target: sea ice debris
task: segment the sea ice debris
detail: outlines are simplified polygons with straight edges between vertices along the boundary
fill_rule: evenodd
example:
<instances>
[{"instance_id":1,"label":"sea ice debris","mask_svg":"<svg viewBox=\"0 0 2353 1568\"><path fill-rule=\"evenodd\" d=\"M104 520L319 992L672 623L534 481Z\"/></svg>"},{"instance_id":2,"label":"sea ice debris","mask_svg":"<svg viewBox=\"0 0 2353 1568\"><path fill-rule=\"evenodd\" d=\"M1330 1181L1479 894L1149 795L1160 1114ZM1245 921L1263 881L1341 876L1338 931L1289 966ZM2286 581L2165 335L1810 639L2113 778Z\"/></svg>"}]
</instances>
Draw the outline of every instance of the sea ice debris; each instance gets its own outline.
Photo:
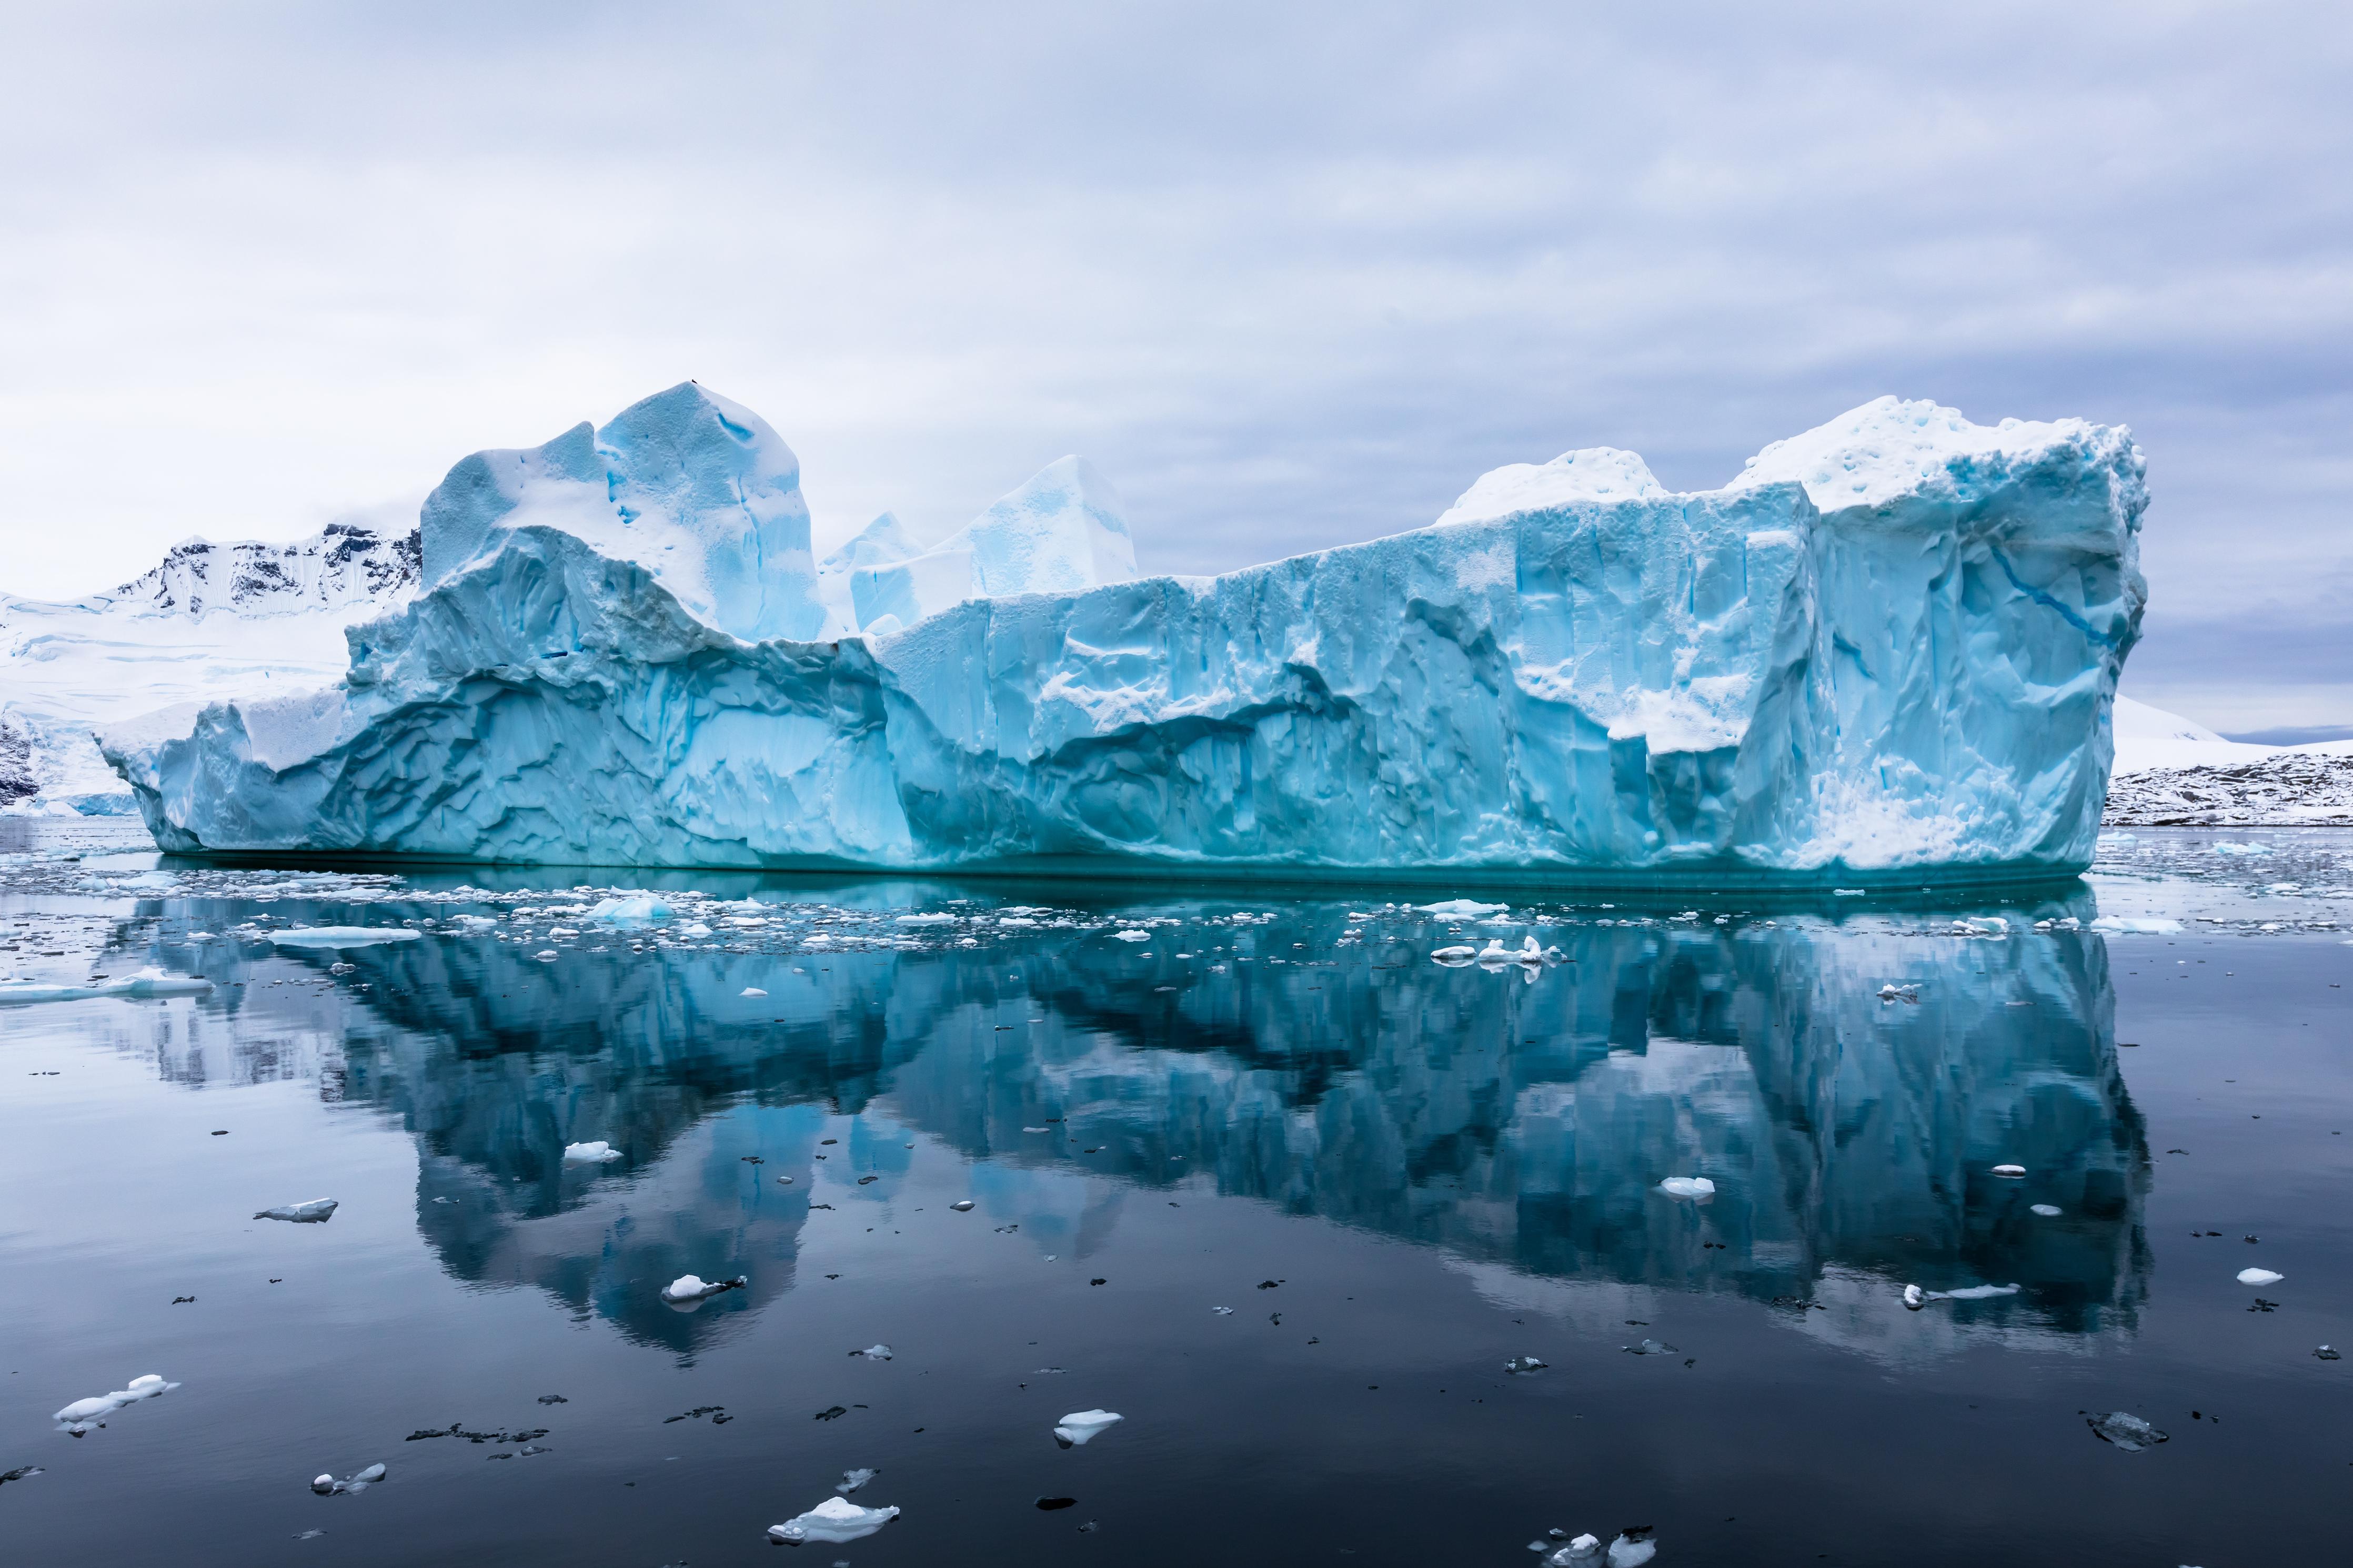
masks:
<instances>
[{"instance_id":1,"label":"sea ice debris","mask_svg":"<svg viewBox=\"0 0 2353 1568\"><path fill-rule=\"evenodd\" d=\"M642 928L670 918L675 911L668 901L653 894L638 892L617 894L601 899L588 912L588 919L596 923L618 929Z\"/></svg>"},{"instance_id":2,"label":"sea ice debris","mask_svg":"<svg viewBox=\"0 0 2353 1568\"><path fill-rule=\"evenodd\" d=\"M1588 1532L1576 1536L1546 1558L1546 1568L1578 1568L1578 1565L1590 1563L1601 1554L1602 1544L1597 1537Z\"/></svg>"},{"instance_id":3,"label":"sea ice debris","mask_svg":"<svg viewBox=\"0 0 2353 1568\"><path fill-rule=\"evenodd\" d=\"M276 946L297 948L343 949L383 943L422 940L421 931L401 927L369 927L323 926L297 928L269 933L269 941Z\"/></svg>"},{"instance_id":4,"label":"sea ice debris","mask_svg":"<svg viewBox=\"0 0 2353 1568\"><path fill-rule=\"evenodd\" d=\"M2094 920L2089 926L2091 930L2108 933L2168 935L2181 934L2184 929L2180 921L2165 918L2104 915Z\"/></svg>"},{"instance_id":5,"label":"sea ice debris","mask_svg":"<svg viewBox=\"0 0 2353 1568\"><path fill-rule=\"evenodd\" d=\"M1701 1198L1712 1196L1715 1191L1715 1186L1712 1180L1703 1177L1686 1177L1677 1176L1664 1179L1659 1184L1660 1189L1672 1196L1682 1198Z\"/></svg>"},{"instance_id":6,"label":"sea ice debris","mask_svg":"<svg viewBox=\"0 0 2353 1568\"><path fill-rule=\"evenodd\" d=\"M158 1396L182 1385L151 1373L132 1379L123 1389L103 1395L74 1401L52 1415L62 1428L79 1436L97 1425L109 1414L135 1403Z\"/></svg>"},{"instance_id":7,"label":"sea ice debris","mask_svg":"<svg viewBox=\"0 0 2353 1568\"><path fill-rule=\"evenodd\" d=\"M1124 1415L1099 1408L1065 1415L1053 1429L1053 1435L1064 1447L1083 1445L1113 1425L1124 1419Z\"/></svg>"},{"instance_id":8,"label":"sea ice debris","mask_svg":"<svg viewBox=\"0 0 2353 1568\"><path fill-rule=\"evenodd\" d=\"M607 1163L624 1158L622 1152L615 1149L607 1140L568 1143L564 1150L563 1158L565 1163Z\"/></svg>"},{"instance_id":9,"label":"sea ice debris","mask_svg":"<svg viewBox=\"0 0 2353 1568\"><path fill-rule=\"evenodd\" d=\"M661 1294L666 1300L675 1303L701 1300L727 1290L744 1288L748 1282L747 1277L740 1276L731 1280L707 1282L694 1274L682 1275L662 1289Z\"/></svg>"},{"instance_id":10,"label":"sea ice debris","mask_svg":"<svg viewBox=\"0 0 2353 1568\"><path fill-rule=\"evenodd\" d=\"M252 1217L301 1223L320 1223L328 1220L339 1206L338 1199L322 1198L258 1211Z\"/></svg>"},{"instance_id":11,"label":"sea ice debris","mask_svg":"<svg viewBox=\"0 0 2353 1568\"><path fill-rule=\"evenodd\" d=\"M845 1470L841 1480L836 1487L837 1492L846 1495L856 1491L875 1479L879 1474L879 1470L871 1468L858 1468Z\"/></svg>"},{"instance_id":12,"label":"sea ice debris","mask_svg":"<svg viewBox=\"0 0 2353 1568\"><path fill-rule=\"evenodd\" d=\"M2045 1204L2030 1205L2030 1212L2043 1217L2055 1217L2061 1215L2063 1211L2059 1206Z\"/></svg>"},{"instance_id":13,"label":"sea ice debris","mask_svg":"<svg viewBox=\"0 0 2353 1568\"><path fill-rule=\"evenodd\" d=\"M2125 1452L2138 1452L2168 1440L2168 1435L2157 1429L2147 1420L2130 1413L2116 1411L2095 1418L2087 1418L2087 1424L2098 1436Z\"/></svg>"},{"instance_id":14,"label":"sea ice debris","mask_svg":"<svg viewBox=\"0 0 2353 1568\"><path fill-rule=\"evenodd\" d=\"M1459 899L1417 907L1420 911L1433 914L1447 920L1472 920L1506 912L1508 905L1497 903L1485 903L1467 899Z\"/></svg>"},{"instance_id":15,"label":"sea ice debris","mask_svg":"<svg viewBox=\"0 0 2353 1568\"><path fill-rule=\"evenodd\" d=\"M1657 1551L1656 1543L1649 1539L1649 1527L1642 1527L1620 1534L1610 1542L1607 1555L1608 1568L1639 1568L1655 1557Z\"/></svg>"},{"instance_id":16,"label":"sea ice debris","mask_svg":"<svg viewBox=\"0 0 2353 1568\"><path fill-rule=\"evenodd\" d=\"M2026 1173L2025 1166L2014 1163L2001 1163L1991 1166L1990 1173L1994 1175L2006 1178L2022 1178Z\"/></svg>"},{"instance_id":17,"label":"sea ice debris","mask_svg":"<svg viewBox=\"0 0 2353 1568\"><path fill-rule=\"evenodd\" d=\"M769 1539L792 1545L807 1542L847 1543L874 1534L902 1511L895 1506L875 1509L862 1508L838 1495L825 1500L811 1510L767 1530Z\"/></svg>"},{"instance_id":18,"label":"sea ice debris","mask_svg":"<svg viewBox=\"0 0 2353 1568\"><path fill-rule=\"evenodd\" d=\"M2284 1278L2283 1274L2258 1267L2252 1267L2239 1272L2235 1278L2241 1283L2254 1287L2263 1287L2276 1283Z\"/></svg>"},{"instance_id":19,"label":"sea ice debris","mask_svg":"<svg viewBox=\"0 0 2353 1568\"><path fill-rule=\"evenodd\" d=\"M881 1362L887 1362L893 1359L893 1352L887 1344L878 1343L868 1348L851 1351L849 1355Z\"/></svg>"},{"instance_id":20,"label":"sea ice debris","mask_svg":"<svg viewBox=\"0 0 2353 1568\"><path fill-rule=\"evenodd\" d=\"M754 987L745 987L739 994L739 997L765 997L770 994L764 989Z\"/></svg>"},{"instance_id":21,"label":"sea ice debris","mask_svg":"<svg viewBox=\"0 0 2353 1568\"><path fill-rule=\"evenodd\" d=\"M1149 941L1152 934L1147 931L1140 930L1124 930L1114 933L1114 940L1132 942Z\"/></svg>"}]
</instances>

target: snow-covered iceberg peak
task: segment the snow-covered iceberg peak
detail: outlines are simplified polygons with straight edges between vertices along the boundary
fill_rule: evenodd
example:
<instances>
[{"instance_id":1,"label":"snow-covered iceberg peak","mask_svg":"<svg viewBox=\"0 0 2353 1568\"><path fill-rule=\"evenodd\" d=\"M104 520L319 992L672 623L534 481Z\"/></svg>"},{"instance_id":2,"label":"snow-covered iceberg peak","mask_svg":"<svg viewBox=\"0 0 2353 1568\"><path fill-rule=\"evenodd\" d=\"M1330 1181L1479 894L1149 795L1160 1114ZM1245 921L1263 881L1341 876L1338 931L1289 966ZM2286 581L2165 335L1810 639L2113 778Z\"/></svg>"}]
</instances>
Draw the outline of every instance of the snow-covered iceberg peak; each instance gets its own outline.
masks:
<instances>
[{"instance_id":1,"label":"snow-covered iceberg peak","mask_svg":"<svg viewBox=\"0 0 2353 1568\"><path fill-rule=\"evenodd\" d=\"M850 593L859 628L879 633L911 625L967 599L1039 593L1067 594L1132 580L1136 576L1133 540L1120 499L1107 479L1083 458L1068 455L1044 468L940 544L915 556L852 570Z\"/></svg>"},{"instance_id":2,"label":"snow-covered iceberg peak","mask_svg":"<svg viewBox=\"0 0 2353 1568\"><path fill-rule=\"evenodd\" d=\"M778 435L752 411L690 382L631 405L600 429L584 422L536 448L480 451L460 461L427 500L421 516L423 580L429 587L496 552L514 531L543 526L577 537L607 558L641 565L699 621L744 640L818 637L824 626L811 552L808 510L798 488L798 458Z\"/></svg>"},{"instance_id":3,"label":"snow-covered iceberg peak","mask_svg":"<svg viewBox=\"0 0 2353 1568\"><path fill-rule=\"evenodd\" d=\"M1545 464L1512 464L1483 473L1438 521L1440 526L1475 521L1579 503L1657 499L1668 495L1638 454L1618 448L1603 447L1569 451Z\"/></svg>"},{"instance_id":4,"label":"snow-covered iceberg peak","mask_svg":"<svg viewBox=\"0 0 2353 1568\"><path fill-rule=\"evenodd\" d=\"M2143 471L2126 430L2073 419L2036 423L2009 417L1991 426L1975 425L1958 411L1926 400L1904 400L1886 395L1799 435L1770 443L1748 461L1727 489L1737 490L1793 480L1803 485L1815 506L1827 515L1851 508L1877 508L1908 499L1963 502L1984 497L2033 468L2053 464L2109 469L2120 486L2137 490Z\"/></svg>"}]
</instances>

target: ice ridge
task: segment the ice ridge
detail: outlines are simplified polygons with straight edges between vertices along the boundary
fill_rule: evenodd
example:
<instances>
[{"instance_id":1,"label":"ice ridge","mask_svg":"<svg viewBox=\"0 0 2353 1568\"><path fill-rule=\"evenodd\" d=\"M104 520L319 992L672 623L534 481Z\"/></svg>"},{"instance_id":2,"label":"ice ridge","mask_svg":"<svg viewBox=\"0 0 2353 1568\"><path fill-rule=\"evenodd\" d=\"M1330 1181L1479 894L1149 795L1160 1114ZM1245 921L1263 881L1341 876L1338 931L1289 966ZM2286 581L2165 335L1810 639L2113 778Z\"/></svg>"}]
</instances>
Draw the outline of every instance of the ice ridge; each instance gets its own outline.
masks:
<instances>
[{"instance_id":1,"label":"ice ridge","mask_svg":"<svg viewBox=\"0 0 2353 1568\"><path fill-rule=\"evenodd\" d=\"M2110 762L2109 706L2146 598L2137 562L2144 462L2126 431L2073 421L1978 426L1936 405L1884 399L1765 451L1723 490L1666 492L1632 455L1599 448L1483 478L1440 525L1208 578L1133 578L1133 542L1113 494L1082 459L1063 458L933 551L846 567L862 636L777 630L825 625L790 452L749 412L690 384L532 451L467 458L425 510L425 590L403 611L353 630L344 682L303 699L216 703L173 731L110 735L107 751L166 849L357 852L539 863L964 868L1024 862L1383 872L1472 868L1609 879L1904 880L2069 873L2089 864ZM903 532L877 520L871 554L905 549Z\"/></svg>"}]
</instances>

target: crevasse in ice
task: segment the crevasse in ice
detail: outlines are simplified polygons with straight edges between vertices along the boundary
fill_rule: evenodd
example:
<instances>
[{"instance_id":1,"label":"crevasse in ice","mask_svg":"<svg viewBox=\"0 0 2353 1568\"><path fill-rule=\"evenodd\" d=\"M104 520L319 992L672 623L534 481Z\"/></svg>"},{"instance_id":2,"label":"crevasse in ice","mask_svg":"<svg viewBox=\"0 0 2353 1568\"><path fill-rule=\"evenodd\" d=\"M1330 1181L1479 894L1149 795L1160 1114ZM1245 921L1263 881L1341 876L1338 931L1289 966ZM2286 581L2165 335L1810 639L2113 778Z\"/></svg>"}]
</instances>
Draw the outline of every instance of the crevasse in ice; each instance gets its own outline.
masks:
<instances>
[{"instance_id":1,"label":"crevasse in ice","mask_svg":"<svg viewBox=\"0 0 2353 1568\"><path fill-rule=\"evenodd\" d=\"M1082 460L1064 458L930 552L886 520L817 573L790 448L751 412L689 384L535 449L466 458L425 506L422 590L407 607L353 631L344 682L305 697L213 704L189 725L128 727L105 743L164 848L377 853L546 863L965 868L1060 858L1075 866L1529 872L1568 878L1871 881L2073 871L2089 863L2112 752L2107 716L2146 595L2137 560L2145 464L2126 431L2073 420L1979 426L1934 404L1883 398L1762 452L1724 489L1669 493L1631 454L1599 448L1487 475L1436 526L1208 578L1138 577L1117 499Z\"/></svg>"}]
</instances>

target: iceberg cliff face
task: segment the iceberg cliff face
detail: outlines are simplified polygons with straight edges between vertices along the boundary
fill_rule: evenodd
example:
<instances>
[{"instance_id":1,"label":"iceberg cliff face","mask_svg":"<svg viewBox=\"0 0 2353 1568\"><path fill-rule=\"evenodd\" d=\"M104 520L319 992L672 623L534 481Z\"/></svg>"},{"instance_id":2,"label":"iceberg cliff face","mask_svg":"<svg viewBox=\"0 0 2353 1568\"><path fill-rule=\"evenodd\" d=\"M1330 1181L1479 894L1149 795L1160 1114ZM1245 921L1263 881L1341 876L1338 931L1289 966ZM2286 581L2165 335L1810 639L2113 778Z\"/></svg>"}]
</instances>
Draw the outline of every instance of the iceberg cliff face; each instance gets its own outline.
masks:
<instances>
[{"instance_id":1,"label":"iceberg cliff face","mask_svg":"<svg viewBox=\"0 0 2353 1568\"><path fill-rule=\"evenodd\" d=\"M1063 856L1083 864L1732 879L2052 874L2088 865L2108 767L2107 711L2145 595L2136 564L2143 463L2126 432L2073 422L1978 427L1934 405L1883 400L1764 453L1722 491L1667 493L1631 454L1599 449L1489 475L1436 527L1206 579L1133 579L1132 542L1106 485L1077 458L1055 465L937 550L913 555L894 526L846 570L863 634L844 636L812 569L789 450L748 413L689 385L533 451L469 458L426 507L425 590L406 611L354 630L344 684L298 699L212 706L185 736L123 735L108 749L164 848L357 852L552 863L974 867Z\"/></svg>"}]
</instances>

